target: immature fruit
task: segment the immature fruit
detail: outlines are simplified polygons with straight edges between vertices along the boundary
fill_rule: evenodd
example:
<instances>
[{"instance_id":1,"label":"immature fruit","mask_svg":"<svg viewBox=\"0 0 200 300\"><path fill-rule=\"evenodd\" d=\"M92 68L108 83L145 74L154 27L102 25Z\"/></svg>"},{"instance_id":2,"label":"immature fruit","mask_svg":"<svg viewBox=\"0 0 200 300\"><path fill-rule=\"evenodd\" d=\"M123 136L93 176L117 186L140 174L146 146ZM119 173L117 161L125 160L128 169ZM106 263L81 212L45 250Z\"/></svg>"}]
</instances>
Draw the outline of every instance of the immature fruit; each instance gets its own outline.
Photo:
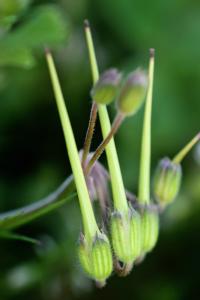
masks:
<instances>
[{"instance_id":1,"label":"immature fruit","mask_svg":"<svg viewBox=\"0 0 200 300\"><path fill-rule=\"evenodd\" d=\"M91 92L92 99L99 104L110 104L114 99L117 95L121 79L121 75L117 69L111 69L104 72L104 73L100 75L99 79L92 89Z\"/></svg>"},{"instance_id":2,"label":"immature fruit","mask_svg":"<svg viewBox=\"0 0 200 300\"><path fill-rule=\"evenodd\" d=\"M141 236L141 219L140 215L136 211L132 211L131 213L130 222L130 227L131 245L132 251L134 258L134 260L138 258L141 254L142 241Z\"/></svg>"},{"instance_id":3,"label":"immature fruit","mask_svg":"<svg viewBox=\"0 0 200 300\"><path fill-rule=\"evenodd\" d=\"M97 233L92 242L88 242L84 236L82 234L81 236L78 249L78 253L80 261L81 264L84 271L93 279L99 282L104 283L107 278L109 277L112 272L113 265L111 248L110 245L109 241L105 234L101 233Z\"/></svg>"},{"instance_id":4,"label":"immature fruit","mask_svg":"<svg viewBox=\"0 0 200 300\"><path fill-rule=\"evenodd\" d=\"M142 212L141 213L141 224L142 244L142 252L145 253L150 252L154 247L156 243L158 238L159 228L159 219L158 212L149 207L146 206Z\"/></svg>"},{"instance_id":5,"label":"immature fruit","mask_svg":"<svg viewBox=\"0 0 200 300\"><path fill-rule=\"evenodd\" d=\"M118 260L124 263L131 263L140 255L141 249L141 236L140 217L138 213L129 209L129 213L121 213L116 211L112 214L111 219L111 233L112 243L115 255Z\"/></svg>"},{"instance_id":6,"label":"immature fruit","mask_svg":"<svg viewBox=\"0 0 200 300\"><path fill-rule=\"evenodd\" d=\"M154 180L153 189L154 195L156 199L160 204L165 206L173 201L177 195L179 191L181 183L182 173L181 165L176 163L175 163L168 158L163 158L159 163L156 170Z\"/></svg>"},{"instance_id":7,"label":"immature fruit","mask_svg":"<svg viewBox=\"0 0 200 300\"><path fill-rule=\"evenodd\" d=\"M129 75L123 85L118 98L118 107L121 112L122 113L126 115L131 115L136 113L139 109L144 101L146 93L148 82L147 76L145 72L140 69L137 69L137 70L129 74Z\"/></svg>"}]
</instances>

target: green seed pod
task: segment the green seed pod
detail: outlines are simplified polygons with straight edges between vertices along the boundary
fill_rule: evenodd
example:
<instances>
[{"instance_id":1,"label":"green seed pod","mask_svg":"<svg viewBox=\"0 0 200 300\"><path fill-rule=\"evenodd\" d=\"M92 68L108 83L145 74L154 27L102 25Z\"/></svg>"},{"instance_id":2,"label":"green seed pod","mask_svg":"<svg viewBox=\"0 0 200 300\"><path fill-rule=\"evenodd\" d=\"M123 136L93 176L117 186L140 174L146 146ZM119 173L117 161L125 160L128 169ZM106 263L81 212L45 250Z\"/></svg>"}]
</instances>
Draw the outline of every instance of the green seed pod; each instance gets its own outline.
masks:
<instances>
[{"instance_id":1,"label":"green seed pod","mask_svg":"<svg viewBox=\"0 0 200 300\"><path fill-rule=\"evenodd\" d=\"M83 235L81 237L78 249L78 253L80 262L84 271L93 279L99 282L104 283L107 278L109 277L112 272L113 265L112 258L112 254L110 244L108 239L105 234L101 233L98 233L95 237L92 242L88 242Z\"/></svg>"},{"instance_id":2,"label":"green seed pod","mask_svg":"<svg viewBox=\"0 0 200 300\"><path fill-rule=\"evenodd\" d=\"M148 82L146 72L143 71L139 69L137 69L137 70L129 74L129 75L123 85L120 93L118 99L118 108L120 112L126 115L131 115L136 113L139 109L144 101L146 93Z\"/></svg>"},{"instance_id":3,"label":"green seed pod","mask_svg":"<svg viewBox=\"0 0 200 300\"><path fill-rule=\"evenodd\" d=\"M114 212L111 217L111 231L112 243L115 255L116 255L117 259L124 263L128 263L132 262L134 258L130 241L130 221L128 216L123 214L119 212Z\"/></svg>"},{"instance_id":4,"label":"green seed pod","mask_svg":"<svg viewBox=\"0 0 200 300\"><path fill-rule=\"evenodd\" d=\"M92 89L91 92L92 99L99 104L110 104L114 99L117 95L119 86L121 79L121 75L118 71L117 69L110 69L101 74L99 79Z\"/></svg>"},{"instance_id":5,"label":"green seed pod","mask_svg":"<svg viewBox=\"0 0 200 300\"><path fill-rule=\"evenodd\" d=\"M159 163L155 173L154 182L153 187L154 195L158 203L162 205L166 205L170 203L174 200L178 193L180 188L182 173L181 165L176 163L175 163L168 158L163 158Z\"/></svg>"},{"instance_id":6,"label":"green seed pod","mask_svg":"<svg viewBox=\"0 0 200 300\"><path fill-rule=\"evenodd\" d=\"M109 277L112 271L113 263L112 258L112 254L110 244L106 236L102 234L103 235L100 235L96 236L94 243L93 243L91 259L93 267L93 271L94 277L97 281L103 282L105 279Z\"/></svg>"},{"instance_id":7,"label":"green seed pod","mask_svg":"<svg viewBox=\"0 0 200 300\"><path fill-rule=\"evenodd\" d=\"M131 214L130 223L130 230L131 242L131 246L134 258L135 259L137 259L141 254L141 248L142 244L141 235L141 218L139 214L135 211L132 210Z\"/></svg>"},{"instance_id":8,"label":"green seed pod","mask_svg":"<svg viewBox=\"0 0 200 300\"><path fill-rule=\"evenodd\" d=\"M142 242L142 251L143 253L150 252L154 247L156 243L158 238L159 228L159 219L158 212L148 207L145 207L141 214L141 222Z\"/></svg>"},{"instance_id":9,"label":"green seed pod","mask_svg":"<svg viewBox=\"0 0 200 300\"><path fill-rule=\"evenodd\" d=\"M140 253L140 245L141 247L140 238L141 234L140 227L140 216L135 212L130 211L126 215L116 211L111 215L111 231L112 243L115 255L116 255L117 259L124 263L131 263L137 258Z\"/></svg>"},{"instance_id":10,"label":"green seed pod","mask_svg":"<svg viewBox=\"0 0 200 300\"><path fill-rule=\"evenodd\" d=\"M84 235L82 233L80 236L78 248L78 254L80 262L82 267L85 272L86 273L91 277L92 277L91 270L89 255L90 255L90 247L87 242Z\"/></svg>"}]
</instances>

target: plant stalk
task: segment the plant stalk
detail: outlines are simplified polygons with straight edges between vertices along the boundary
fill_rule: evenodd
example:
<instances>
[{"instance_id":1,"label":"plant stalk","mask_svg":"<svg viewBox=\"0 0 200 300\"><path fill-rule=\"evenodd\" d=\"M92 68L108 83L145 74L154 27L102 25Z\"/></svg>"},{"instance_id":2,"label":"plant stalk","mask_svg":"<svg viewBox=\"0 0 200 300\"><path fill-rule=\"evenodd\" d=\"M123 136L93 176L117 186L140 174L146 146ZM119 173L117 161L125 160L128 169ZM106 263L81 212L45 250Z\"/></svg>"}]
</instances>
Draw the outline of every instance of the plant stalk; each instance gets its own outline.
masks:
<instances>
[{"instance_id":1,"label":"plant stalk","mask_svg":"<svg viewBox=\"0 0 200 300\"><path fill-rule=\"evenodd\" d=\"M88 155L90 151L91 144L94 131L97 117L97 113L98 107L97 105L93 100L92 104L90 116L90 118L86 135L84 143L83 151L82 162L83 169L85 169L85 163Z\"/></svg>"},{"instance_id":2,"label":"plant stalk","mask_svg":"<svg viewBox=\"0 0 200 300\"><path fill-rule=\"evenodd\" d=\"M125 117L122 113L119 112L116 116L113 123L110 131L108 135L107 136L98 147L94 153L87 166L85 172L86 176L90 172L91 168L93 165L99 158L102 154L108 144L113 136L114 136L117 131L122 123Z\"/></svg>"},{"instance_id":3,"label":"plant stalk","mask_svg":"<svg viewBox=\"0 0 200 300\"><path fill-rule=\"evenodd\" d=\"M74 198L77 194L75 192L75 186L73 177L71 174L56 190L46 197L31 204L24 206L23 207L6 212L0 214L0 230L5 229L13 229L18 227L44 215L60 207L65 204L69 200Z\"/></svg>"},{"instance_id":4,"label":"plant stalk","mask_svg":"<svg viewBox=\"0 0 200 300\"><path fill-rule=\"evenodd\" d=\"M180 151L173 159L173 162L177 164L181 163L181 162L183 159L193 147L199 140L200 142L200 133L198 133L185 147L181 150Z\"/></svg>"},{"instance_id":5,"label":"plant stalk","mask_svg":"<svg viewBox=\"0 0 200 300\"><path fill-rule=\"evenodd\" d=\"M46 53L47 62L49 69L51 79L58 109L65 139L67 150L73 173L78 195L82 216L85 235L89 238L94 236L99 230L95 218L85 179L82 168L78 152L71 125L65 103L63 95L61 89L57 73L51 53L48 50Z\"/></svg>"},{"instance_id":6,"label":"plant stalk","mask_svg":"<svg viewBox=\"0 0 200 300\"><path fill-rule=\"evenodd\" d=\"M128 212L128 206L124 187L119 162L115 145L113 137L112 137L107 145L105 149L107 157L110 174L113 197L115 209L121 211ZM94 84L96 83L99 77L98 67L94 47L90 26L88 21L85 21L85 31L87 44L89 55L92 74ZM106 139L106 138L111 130L111 126L109 117L106 106L99 104L98 106L98 110L100 121L103 138Z\"/></svg>"},{"instance_id":7,"label":"plant stalk","mask_svg":"<svg viewBox=\"0 0 200 300\"><path fill-rule=\"evenodd\" d=\"M147 204L150 202L150 169L151 161L150 163L151 155L151 125L152 103L153 84L154 70L154 49L150 49L150 54L149 69L148 73L149 81L146 100L144 117L143 126L142 140L141 149L140 170L139 179L139 189L138 200L140 203Z\"/></svg>"}]
</instances>

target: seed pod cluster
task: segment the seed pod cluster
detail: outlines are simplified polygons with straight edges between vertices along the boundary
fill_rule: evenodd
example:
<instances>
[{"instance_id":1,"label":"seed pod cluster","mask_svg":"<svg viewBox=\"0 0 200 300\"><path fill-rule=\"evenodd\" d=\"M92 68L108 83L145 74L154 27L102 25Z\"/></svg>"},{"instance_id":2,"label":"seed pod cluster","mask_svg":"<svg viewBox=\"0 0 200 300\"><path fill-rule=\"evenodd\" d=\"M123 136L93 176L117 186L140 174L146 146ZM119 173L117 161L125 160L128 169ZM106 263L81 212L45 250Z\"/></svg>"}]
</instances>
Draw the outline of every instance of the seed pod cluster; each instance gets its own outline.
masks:
<instances>
[{"instance_id":1,"label":"seed pod cluster","mask_svg":"<svg viewBox=\"0 0 200 300\"><path fill-rule=\"evenodd\" d=\"M67 110L65 104L52 56L50 52L46 50L46 55L62 126L64 131L66 144L77 190L82 217L84 234L81 235L78 247L78 251L79 259L83 269L88 275L102 286L111 274L113 269L113 261L118 265L114 270L119 271L122 263L123 274L127 274L132 267L134 262L138 261L154 248L158 238L159 230L159 212L160 206L164 206L172 202L176 196L179 190L182 175L180 162L188 152L200 139L200 134L196 135L193 140L184 147L173 160L165 158L158 165L154 181L154 194L158 204L153 205L150 200L150 172L151 136L150 132L151 126L151 106L153 81L154 59L154 51L152 48L150 52L149 75L149 85L146 73L139 69L129 74L121 85L121 74L115 69L108 70L101 75L91 92L92 99L100 104L109 104L113 99L117 98L118 111L115 126L110 129L109 118L105 109L99 111L103 112L100 119L103 130L103 137L106 130L110 131L105 139L107 142L106 146L109 146L109 138L113 136L120 123L126 115L135 114L142 104L146 93L147 85L149 86L147 93L147 99L145 111L144 127L142 143L141 170L142 170L139 182L139 200L127 202L127 194L124 188L114 142L109 149L108 162L113 193L113 204L114 210L109 219L110 223L106 220L105 205L103 205L105 225L110 232L109 236L112 243L113 253L111 247L110 242L107 236L99 230L91 202L88 187L86 183L87 171L82 167ZM98 105L93 105L94 110L92 110L94 118L90 120L91 127L88 131L92 137ZM107 189L105 182L96 178L94 182L98 188L98 194L103 194L100 186L104 184L104 189ZM91 49L91 37L88 30L89 26L86 22L88 43ZM94 199L97 194L93 189L91 194ZM88 143L86 149L90 147L91 141L89 138ZM97 172L95 176L99 177L103 174ZM104 203L105 193L102 197ZM89 148L86 152L86 157L89 151ZM88 164L91 162L94 154Z\"/></svg>"},{"instance_id":2,"label":"seed pod cluster","mask_svg":"<svg viewBox=\"0 0 200 300\"><path fill-rule=\"evenodd\" d=\"M125 79L121 85L122 78L121 73L116 69L110 69L101 74L98 81L93 87L91 91L92 100L99 104L109 104L115 99L117 99L117 108L122 114L126 116L135 114L139 109L144 101L148 84L148 80L146 72L140 69L138 69L130 73Z\"/></svg>"},{"instance_id":3,"label":"seed pod cluster","mask_svg":"<svg viewBox=\"0 0 200 300\"><path fill-rule=\"evenodd\" d=\"M158 214L157 212L147 207L140 213L130 207L128 213L121 213L117 211L113 212L110 218L110 232L112 245L115 258L124 264L132 264L142 256L153 249L156 243L158 236L159 225ZM79 259L83 269L88 275L90 277L101 284L111 275L113 267L113 261L111 249L109 241L105 234L99 232L92 241L88 241L82 233L81 235L78 250Z\"/></svg>"}]
</instances>

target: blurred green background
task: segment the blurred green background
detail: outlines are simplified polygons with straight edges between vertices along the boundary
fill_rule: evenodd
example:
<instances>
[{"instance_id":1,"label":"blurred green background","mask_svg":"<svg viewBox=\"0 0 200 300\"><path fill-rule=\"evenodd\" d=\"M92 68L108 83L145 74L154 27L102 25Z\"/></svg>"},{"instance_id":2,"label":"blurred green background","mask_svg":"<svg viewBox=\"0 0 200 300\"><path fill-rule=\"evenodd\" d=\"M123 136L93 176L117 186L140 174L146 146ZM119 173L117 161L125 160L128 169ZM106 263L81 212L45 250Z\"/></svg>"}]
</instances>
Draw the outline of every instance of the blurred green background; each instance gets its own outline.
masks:
<instances>
[{"instance_id":1,"label":"blurred green background","mask_svg":"<svg viewBox=\"0 0 200 300\"><path fill-rule=\"evenodd\" d=\"M99 65L101 71L113 66L117 67L125 73L138 66L148 67L148 49L154 46L156 50L156 59L152 135L152 172L160 158L167 155L171 157L200 130L200 63L200 2L196 0L151 1L143 0L60 0L56 1L28 0L0 0L0 211L2 212L31 203L53 191L71 172L68 161L62 132L44 56L44 46L49 45L53 51L78 146L82 147L88 119L91 101L89 94L92 82L83 28L83 20L89 17L92 27ZM88 299L123 299L124 297L137 300L177 300L198 299L200 271L200 149L198 145L183 163L184 176L180 195L175 203L162 215L160 238L156 248L127 278L111 277L103 290L97 290L91 281L85 277L80 268L76 255L76 244L81 225L79 208L76 200L72 201L56 211L29 224L18 229L17 233L27 235L42 241L42 246L37 247L24 242L0 239L0 300L20 299L39 300ZM116 137L116 140L125 186L133 192L137 192L139 157L143 109L136 116L125 121ZM100 130L96 129L93 150L101 140ZM111 106L110 113L112 118L116 109Z\"/></svg>"}]
</instances>

